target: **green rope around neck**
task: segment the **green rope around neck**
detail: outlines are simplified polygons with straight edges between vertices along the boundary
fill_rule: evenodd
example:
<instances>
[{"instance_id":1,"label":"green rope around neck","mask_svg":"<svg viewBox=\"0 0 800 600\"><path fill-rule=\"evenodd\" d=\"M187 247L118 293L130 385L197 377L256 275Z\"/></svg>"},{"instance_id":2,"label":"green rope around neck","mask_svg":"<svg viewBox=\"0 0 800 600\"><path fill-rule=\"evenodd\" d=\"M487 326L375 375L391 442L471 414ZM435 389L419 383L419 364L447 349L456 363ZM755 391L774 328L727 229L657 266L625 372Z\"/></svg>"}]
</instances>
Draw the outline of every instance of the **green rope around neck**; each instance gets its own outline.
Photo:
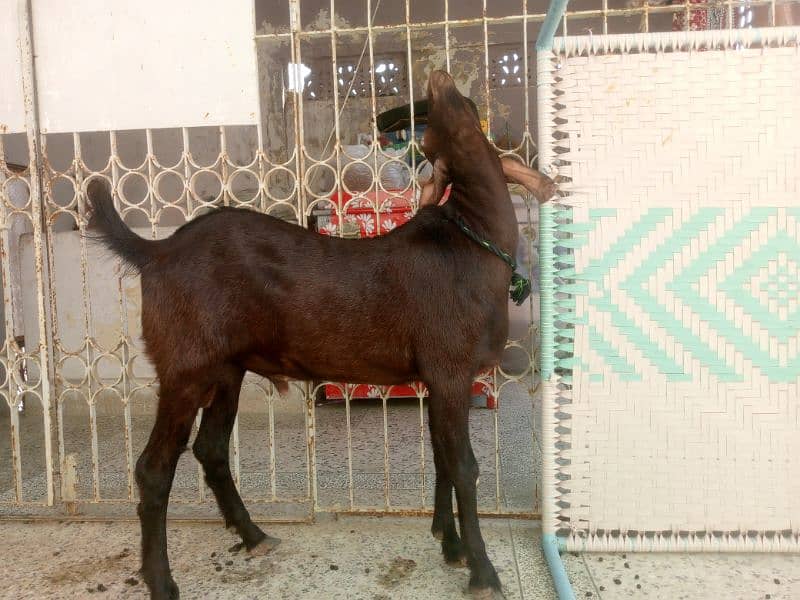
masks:
<instances>
[{"instance_id":1,"label":"green rope around neck","mask_svg":"<svg viewBox=\"0 0 800 600\"><path fill-rule=\"evenodd\" d=\"M459 216L447 218L455 223L464 234L483 248L493 253L509 266L512 270L512 275L510 284L509 295L516 305L520 305L527 299L531 292L531 282L516 272L517 265L514 259L508 254L498 248L493 242L483 239L476 234Z\"/></svg>"}]
</instances>

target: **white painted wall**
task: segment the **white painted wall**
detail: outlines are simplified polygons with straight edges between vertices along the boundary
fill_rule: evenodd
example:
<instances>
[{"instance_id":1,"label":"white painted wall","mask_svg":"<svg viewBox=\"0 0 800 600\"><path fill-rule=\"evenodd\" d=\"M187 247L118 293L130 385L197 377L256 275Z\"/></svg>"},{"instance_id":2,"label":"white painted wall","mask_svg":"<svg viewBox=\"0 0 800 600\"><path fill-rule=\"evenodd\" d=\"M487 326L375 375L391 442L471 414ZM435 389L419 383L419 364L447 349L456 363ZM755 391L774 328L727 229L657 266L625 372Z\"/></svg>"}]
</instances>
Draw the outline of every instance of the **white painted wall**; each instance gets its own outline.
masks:
<instances>
[{"instance_id":1,"label":"white painted wall","mask_svg":"<svg viewBox=\"0 0 800 600\"><path fill-rule=\"evenodd\" d=\"M24 131L25 122L24 116L20 53L18 43L18 0L0 0L0 65L2 69L2 84L0 84L0 133Z\"/></svg>"},{"instance_id":2,"label":"white painted wall","mask_svg":"<svg viewBox=\"0 0 800 600\"><path fill-rule=\"evenodd\" d=\"M41 132L63 132L256 123L258 110L258 95L255 54L253 48L254 16L252 0L229 0L222 4L213 0L71 0L39 0L33 3L34 42ZM10 65L11 73L4 73L4 83L0 88L0 123L10 133L24 130L19 65L17 0L2 0L0 7L0 65Z\"/></svg>"}]
</instances>

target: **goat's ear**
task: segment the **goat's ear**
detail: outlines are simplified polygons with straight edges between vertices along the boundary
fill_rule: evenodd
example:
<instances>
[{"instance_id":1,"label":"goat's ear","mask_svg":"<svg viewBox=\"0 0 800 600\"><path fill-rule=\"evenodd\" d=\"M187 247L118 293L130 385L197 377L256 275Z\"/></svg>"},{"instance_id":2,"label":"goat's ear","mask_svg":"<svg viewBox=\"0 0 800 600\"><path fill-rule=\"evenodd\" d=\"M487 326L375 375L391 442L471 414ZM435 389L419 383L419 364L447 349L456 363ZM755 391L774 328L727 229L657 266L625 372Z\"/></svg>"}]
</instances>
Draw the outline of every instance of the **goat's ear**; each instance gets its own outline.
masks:
<instances>
[{"instance_id":1,"label":"goat's ear","mask_svg":"<svg viewBox=\"0 0 800 600\"><path fill-rule=\"evenodd\" d=\"M421 149L426 158L431 164L435 164L439 149L438 138L434 127L428 126L424 132L420 144Z\"/></svg>"},{"instance_id":2,"label":"goat's ear","mask_svg":"<svg viewBox=\"0 0 800 600\"><path fill-rule=\"evenodd\" d=\"M514 183L522 185L537 198L540 203L546 202L553 198L556 194L557 187L553 180L541 173L526 166L518 160L508 157L501 158L501 163L504 175L508 183Z\"/></svg>"},{"instance_id":3,"label":"goat's ear","mask_svg":"<svg viewBox=\"0 0 800 600\"><path fill-rule=\"evenodd\" d=\"M441 205L446 202L445 191L450 182L446 164L443 159L439 158L434 162L433 173L431 179L424 183L422 187L419 203L420 207L431 205Z\"/></svg>"}]
</instances>

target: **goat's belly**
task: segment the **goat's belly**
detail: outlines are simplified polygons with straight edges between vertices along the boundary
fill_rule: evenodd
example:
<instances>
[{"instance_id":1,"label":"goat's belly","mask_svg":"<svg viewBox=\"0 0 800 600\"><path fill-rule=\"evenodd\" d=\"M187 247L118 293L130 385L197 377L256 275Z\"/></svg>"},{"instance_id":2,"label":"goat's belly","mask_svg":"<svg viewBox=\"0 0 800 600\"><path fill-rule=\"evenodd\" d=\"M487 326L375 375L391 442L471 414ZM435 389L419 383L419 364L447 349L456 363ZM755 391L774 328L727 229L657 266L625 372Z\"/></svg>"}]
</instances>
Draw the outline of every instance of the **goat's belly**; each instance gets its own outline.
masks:
<instances>
[{"instance_id":1,"label":"goat's belly","mask_svg":"<svg viewBox=\"0 0 800 600\"><path fill-rule=\"evenodd\" d=\"M412 361L402 352L369 352L369 344L359 349L342 347L342 345L333 344L329 346L289 350L282 353L256 354L247 356L242 365L248 370L269 378L280 377L299 380L325 380L352 383L365 383L379 385L397 385L415 381L418 377Z\"/></svg>"},{"instance_id":2,"label":"goat's belly","mask_svg":"<svg viewBox=\"0 0 800 600\"><path fill-rule=\"evenodd\" d=\"M369 341L365 341L360 348L345 347L334 345L320 349L316 352L287 357L287 365L291 370L304 375L309 379L339 381L351 383L366 383L380 385L391 385L407 383L414 380L416 375L413 363L407 355L398 348L377 349L370 347Z\"/></svg>"}]
</instances>

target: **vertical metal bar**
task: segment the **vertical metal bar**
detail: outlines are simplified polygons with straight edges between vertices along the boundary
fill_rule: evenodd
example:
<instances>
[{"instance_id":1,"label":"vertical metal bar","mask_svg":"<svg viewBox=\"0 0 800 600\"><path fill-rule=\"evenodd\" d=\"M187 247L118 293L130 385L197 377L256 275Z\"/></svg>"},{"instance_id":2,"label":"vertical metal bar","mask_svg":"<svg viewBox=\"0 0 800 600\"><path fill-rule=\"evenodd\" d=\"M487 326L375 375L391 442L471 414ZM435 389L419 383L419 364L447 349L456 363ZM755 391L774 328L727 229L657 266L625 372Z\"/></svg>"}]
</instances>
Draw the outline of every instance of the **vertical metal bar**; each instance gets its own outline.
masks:
<instances>
[{"instance_id":1,"label":"vertical metal bar","mask_svg":"<svg viewBox=\"0 0 800 600\"><path fill-rule=\"evenodd\" d=\"M50 322L50 334L53 365L54 365L53 394L56 405L55 411L56 419L55 427L58 433L58 458L59 472L66 473L66 455L64 449L64 411L59 391L60 374L58 372L60 363L59 359L63 352L58 325L58 305L56 301L56 290L53 282L50 289L50 301L49 305L52 318ZM49 219L45 219L44 228L45 236L50 248L55 247L55 241ZM54 253L48 253L48 272L53 278L54 282L56 269ZM42 142L41 151L43 163L49 168L47 161L47 137L42 135ZM82 291L84 310L84 332L87 331L86 327L87 319L86 315L85 286ZM87 280L84 271L85 263L82 255L81 260L81 281L84 286ZM48 186L45 186L43 200L46 206L48 201ZM80 196L78 185L78 170L76 167L76 194ZM73 152L75 152L75 138L78 134L73 134ZM85 240L81 238L81 249L85 248ZM73 166L78 162L73 158ZM90 374L87 370L87 382ZM80 143L78 143L78 151L80 148ZM52 202L52 194L49 199Z\"/></svg>"},{"instance_id":2,"label":"vertical metal bar","mask_svg":"<svg viewBox=\"0 0 800 600\"><path fill-rule=\"evenodd\" d=\"M267 197L265 190L267 179L268 168L265 168L267 162L264 150L263 120L259 71L258 67L259 61L259 42L256 36L257 32L256 11L256 2L251 2L251 19L253 34L253 48L252 48L256 69L255 68L256 78L255 87L259 100L256 107L256 125L257 141L256 162L258 185L258 194L259 196L257 206L262 212L266 212L267 206Z\"/></svg>"},{"instance_id":3,"label":"vertical metal bar","mask_svg":"<svg viewBox=\"0 0 800 600\"><path fill-rule=\"evenodd\" d=\"M354 493L353 470L352 438L351 423L351 411L350 407L351 399L351 395L355 387L347 383L345 390L345 402L347 449L348 481L349 507L351 511L354 507Z\"/></svg>"},{"instance_id":4,"label":"vertical metal bar","mask_svg":"<svg viewBox=\"0 0 800 600\"><path fill-rule=\"evenodd\" d=\"M416 138L416 133L414 103L413 60L411 46L410 0L405 0L405 19L406 49L407 61L406 59L407 78L409 95L410 117L411 137L408 148L411 158L411 179L415 199L419 189L419 184L417 179L416 158L418 150L418 146ZM416 205L416 199L413 204Z\"/></svg>"},{"instance_id":5,"label":"vertical metal bar","mask_svg":"<svg viewBox=\"0 0 800 600\"><path fill-rule=\"evenodd\" d=\"M268 193L269 161L264 151L263 127L259 116L259 121L257 125L257 149L256 160L258 176L258 191L259 197L257 207L262 212L266 212L268 207L268 202L269 198Z\"/></svg>"},{"instance_id":6,"label":"vertical metal bar","mask_svg":"<svg viewBox=\"0 0 800 600\"><path fill-rule=\"evenodd\" d=\"M126 473L128 492L128 498L133 501L134 495L135 484L134 475L133 440L131 404L131 389L130 380L131 376L129 372L130 364L130 355L128 338L126 337L122 343L123 362L122 377L122 395L125 443Z\"/></svg>"},{"instance_id":7,"label":"vertical metal bar","mask_svg":"<svg viewBox=\"0 0 800 600\"><path fill-rule=\"evenodd\" d=\"M449 0L445 0L444 5L445 36L445 51L446 71L449 73L451 69L450 58L450 35L449 4ZM409 66L413 63L409 63Z\"/></svg>"},{"instance_id":8,"label":"vertical metal bar","mask_svg":"<svg viewBox=\"0 0 800 600\"><path fill-rule=\"evenodd\" d=\"M224 124L223 126L219 126L220 146L221 151L219 159L220 162L222 203L225 206L229 206L231 203L230 199L231 195L229 176L226 130Z\"/></svg>"},{"instance_id":9,"label":"vertical metal bar","mask_svg":"<svg viewBox=\"0 0 800 600\"><path fill-rule=\"evenodd\" d=\"M733 0L727 0L727 29L734 29L734 19Z\"/></svg>"},{"instance_id":10,"label":"vertical metal bar","mask_svg":"<svg viewBox=\"0 0 800 600\"><path fill-rule=\"evenodd\" d=\"M686 32L690 30L691 22L690 0L685 0L685 23L684 23Z\"/></svg>"},{"instance_id":11,"label":"vertical metal bar","mask_svg":"<svg viewBox=\"0 0 800 600\"><path fill-rule=\"evenodd\" d=\"M391 387L382 393L383 433L383 439L384 445L383 449L384 469L384 508L388 510L390 506L390 476L389 453L388 420L388 405L387 400Z\"/></svg>"},{"instance_id":12,"label":"vertical metal bar","mask_svg":"<svg viewBox=\"0 0 800 600\"><path fill-rule=\"evenodd\" d=\"M308 224L305 172L306 174L305 159L304 134L303 101L303 95L301 91L292 93L295 143L296 176L298 184L298 208L300 219L300 225L307 228ZM291 68L295 69L295 81L301 72L300 65L302 60L301 45L301 32L300 5L299 0L289 0L291 38L290 36Z\"/></svg>"},{"instance_id":13,"label":"vertical metal bar","mask_svg":"<svg viewBox=\"0 0 800 600\"><path fill-rule=\"evenodd\" d=\"M201 503L205 502L205 494L206 488L204 478L204 473L202 464L198 461L196 461L197 471L198 493L198 502ZM202 422L203 408L201 408L196 415L194 425L196 431L199 431Z\"/></svg>"},{"instance_id":14,"label":"vertical metal bar","mask_svg":"<svg viewBox=\"0 0 800 600\"><path fill-rule=\"evenodd\" d=\"M61 469L61 473L65 473L67 468L66 465L65 440L63 423L64 425L63 402L59 400L56 411L58 424L58 440L59 462Z\"/></svg>"},{"instance_id":15,"label":"vertical metal bar","mask_svg":"<svg viewBox=\"0 0 800 600\"><path fill-rule=\"evenodd\" d=\"M24 108L29 154L30 188L34 242L34 254L36 277L36 307L38 318L41 399L43 411L43 418L46 470L47 504L53 505L55 498L52 438L52 427L57 423L51 414L55 409L55 405L51 402L51 389L54 376L50 358L52 342L48 328L48 316L44 298L48 298L47 287L46 257L48 250L43 234L44 220L44 206L42 192L42 156L40 150L40 141L39 118L33 44L33 24L31 0L18 0L19 28L19 41L21 57Z\"/></svg>"},{"instance_id":16,"label":"vertical metal bar","mask_svg":"<svg viewBox=\"0 0 800 600\"><path fill-rule=\"evenodd\" d=\"M12 453L13 475L14 490L16 502L20 503L23 501L21 456L20 435L19 412L15 404L9 407L10 419L11 453Z\"/></svg>"},{"instance_id":17,"label":"vertical metal bar","mask_svg":"<svg viewBox=\"0 0 800 600\"><path fill-rule=\"evenodd\" d=\"M277 497L276 486L276 460L275 453L276 449L275 438L274 396L275 392L273 385L270 392L267 397L268 405L268 428L269 466L270 488L270 500L275 501Z\"/></svg>"},{"instance_id":18,"label":"vertical metal bar","mask_svg":"<svg viewBox=\"0 0 800 600\"><path fill-rule=\"evenodd\" d=\"M372 24L374 16L371 5L372 0L366 0L367 18L367 39L369 55L370 93L370 98L372 134L372 142L373 174L374 178L373 183L376 194L374 203L376 234L380 234L381 222L381 212L380 212L382 184L380 179L379 164L379 155L383 153L380 147L377 126L377 116L375 74L374 51L373 33Z\"/></svg>"},{"instance_id":19,"label":"vertical metal bar","mask_svg":"<svg viewBox=\"0 0 800 600\"><path fill-rule=\"evenodd\" d=\"M51 179L52 179L52 170L47 157L47 136L40 133L41 178L42 184L41 190L42 206L42 226L46 248L54 247L54 241L48 210L50 204L54 204L53 199ZM45 257L47 261L46 266L49 278L48 283L49 292L46 307L49 311L49 343L51 348L52 362L56 362L60 353L57 311L55 277L55 267L53 253L47 252ZM54 376L53 381L53 397L58 397L58 381Z\"/></svg>"},{"instance_id":20,"label":"vertical metal bar","mask_svg":"<svg viewBox=\"0 0 800 600\"><path fill-rule=\"evenodd\" d=\"M419 441L420 463L421 482L420 501L420 508L424 509L426 505L426 481L425 462L424 415L424 395L418 387L419 417Z\"/></svg>"},{"instance_id":21,"label":"vertical metal bar","mask_svg":"<svg viewBox=\"0 0 800 600\"><path fill-rule=\"evenodd\" d=\"M153 192L154 188L154 182L156 174L156 166L153 159L154 154L152 136L152 129L146 129L145 132L147 152L146 164L147 166L147 197L150 212L149 217L151 224L151 231L153 240L157 238L158 217L160 208L157 205L156 197Z\"/></svg>"},{"instance_id":22,"label":"vertical metal bar","mask_svg":"<svg viewBox=\"0 0 800 600\"><path fill-rule=\"evenodd\" d=\"M491 99L489 69L488 31L487 10L487 0L482 0L483 31L484 55L484 85L486 102L487 120L487 134L491 141L492 122Z\"/></svg>"},{"instance_id":23,"label":"vertical metal bar","mask_svg":"<svg viewBox=\"0 0 800 600\"><path fill-rule=\"evenodd\" d=\"M88 248L86 238L82 235L80 240L81 254L81 283L83 308L84 344L92 344L92 326L91 297L89 283L90 278L89 273ZM81 142L79 133L73 133L73 160L76 192L78 196L79 214L81 201L83 197L84 167ZM60 339L56 322L54 326L54 338L60 345ZM87 369L91 366L88 362Z\"/></svg>"},{"instance_id":24,"label":"vertical metal bar","mask_svg":"<svg viewBox=\"0 0 800 600\"><path fill-rule=\"evenodd\" d=\"M546 15L538 34L536 45L537 51L550 51L552 48L553 38L558 28L559 22L563 19L563 36L567 35L566 9L569 0L552 0L549 5Z\"/></svg>"},{"instance_id":25,"label":"vertical metal bar","mask_svg":"<svg viewBox=\"0 0 800 600\"><path fill-rule=\"evenodd\" d=\"M501 504L500 481L501 467L500 452L499 429L499 414L501 403L500 393L497 384L497 378L498 368L494 367L492 377L492 388L490 392L494 395L495 401L495 406L493 410L493 418L495 461L495 510L500 513Z\"/></svg>"},{"instance_id":26,"label":"vertical metal bar","mask_svg":"<svg viewBox=\"0 0 800 600\"><path fill-rule=\"evenodd\" d=\"M335 10L335 0L331 0L330 10L331 18L331 32L330 36L332 64L332 89L334 109L334 132L335 138L334 145L334 149L336 164L336 182L335 191L337 200L335 208L339 224L339 235L344 235L344 214L341 209L343 196L342 175L342 170L340 116L338 78L338 60ZM352 75L355 79L356 74Z\"/></svg>"},{"instance_id":27,"label":"vertical metal bar","mask_svg":"<svg viewBox=\"0 0 800 600\"><path fill-rule=\"evenodd\" d=\"M99 452L97 427L96 400L90 383L89 390L89 411L90 433L92 471L92 497L94 501L100 501Z\"/></svg>"},{"instance_id":28,"label":"vertical metal bar","mask_svg":"<svg viewBox=\"0 0 800 600\"><path fill-rule=\"evenodd\" d=\"M310 512L313 518L319 504L318 499L318 487L316 457L316 434L315 409L314 398L309 389L310 385L307 381L305 384L306 420L307 460L308 470L307 493L310 500Z\"/></svg>"},{"instance_id":29,"label":"vertical metal bar","mask_svg":"<svg viewBox=\"0 0 800 600\"><path fill-rule=\"evenodd\" d=\"M86 342L87 385L86 398L89 411L90 443L91 455L92 477L92 499L97 502L100 498L99 477L99 451L97 431L97 424L95 398L97 371L94 367L96 367L95 349L91 343Z\"/></svg>"},{"instance_id":30,"label":"vertical metal bar","mask_svg":"<svg viewBox=\"0 0 800 600\"><path fill-rule=\"evenodd\" d=\"M529 78L528 31L527 32L528 16L528 0L523 0L523 19L522 23L523 45L522 49L523 65L523 91L524 113L524 130L523 139L526 143L530 136ZM530 193L526 193L526 197L530 198ZM526 156L526 165L529 165L529 163Z\"/></svg>"},{"instance_id":31,"label":"vertical metal bar","mask_svg":"<svg viewBox=\"0 0 800 600\"><path fill-rule=\"evenodd\" d=\"M183 150L181 156L181 161L184 167L184 193L186 197L187 209L187 220L192 218L194 209L193 196L191 190L191 179L192 175L191 170L191 161L189 160L190 148L188 129L185 127L181 127Z\"/></svg>"},{"instance_id":32,"label":"vertical metal bar","mask_svg":"<svg viewBox=\"0 0 800 600\"><path fill-rule=\"evenodd\" d=\"M608 34L608 0L602 0L603 27L603 33L604 35Z\"/></svg>"},{"instance_id":33,"label":"vertical metal bar","mask_svg":"<svg viewBox=\"0 0 800 600\"><path fill-rule=\"evenodd\" d=\"M538 442L536 434L536 422L538 415L536 409L535 396L537 385L536 381L537 373L537 346L536 342L538 330L534 326L535 321L534 304L531 298L529 302L529 337L528 344L530 375L530 384L527 390L529 395L531 415L530 449L531 455L531 464L536 465L537 449ZM528 229L531 233L528 241L529 249L529 256L533 256L535 251L538 262L538 250L534 244L533 231L533 213L532 204L529 200L526 205ZM541 489L539 483L539 478L534 478L533 512L538 513L540 509ZM528 279L533 281L534 260L532 259L529 264ZM538 209L538 201L535 201Z\"/></svg>"}]
</instances>

